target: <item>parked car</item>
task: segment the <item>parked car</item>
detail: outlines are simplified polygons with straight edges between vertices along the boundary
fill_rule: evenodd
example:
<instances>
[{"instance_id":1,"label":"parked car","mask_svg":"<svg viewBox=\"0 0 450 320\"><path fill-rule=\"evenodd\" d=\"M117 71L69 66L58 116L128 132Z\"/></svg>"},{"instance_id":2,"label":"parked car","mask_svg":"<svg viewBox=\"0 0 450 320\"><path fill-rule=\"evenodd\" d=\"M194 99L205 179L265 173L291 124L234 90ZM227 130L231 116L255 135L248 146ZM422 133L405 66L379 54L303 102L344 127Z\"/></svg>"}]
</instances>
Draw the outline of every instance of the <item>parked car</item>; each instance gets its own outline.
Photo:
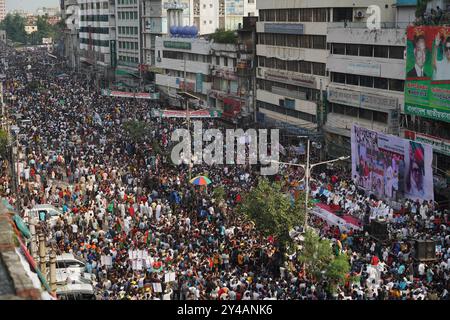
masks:
<instances>
[{"instance_id":1,"label":"parked car","mask_svg":"<svg viewBox=\"0 0 450 320\"><path fill-rule=\"evenodd\" d=\"M62 211L52 205L48 204L39 204L34 207L28 211L28 221L33 223L37 223L41 221L47 221L51 227L55 226L56 222L58 218L63 216L63 215Z\"/></svg>"},{"instance_id":2,"label":"parked car","mask_svg":"<svg viewBox=\"0 0 450 320\"><path fill-rule=\"evenodd\" d=\"M69 279L77 278L82 278L86 270L86 264L81 260L76 258L73 254L64 253L56 257L56 279L58 284L64 283Z\"/></svg>"}]
</instances>

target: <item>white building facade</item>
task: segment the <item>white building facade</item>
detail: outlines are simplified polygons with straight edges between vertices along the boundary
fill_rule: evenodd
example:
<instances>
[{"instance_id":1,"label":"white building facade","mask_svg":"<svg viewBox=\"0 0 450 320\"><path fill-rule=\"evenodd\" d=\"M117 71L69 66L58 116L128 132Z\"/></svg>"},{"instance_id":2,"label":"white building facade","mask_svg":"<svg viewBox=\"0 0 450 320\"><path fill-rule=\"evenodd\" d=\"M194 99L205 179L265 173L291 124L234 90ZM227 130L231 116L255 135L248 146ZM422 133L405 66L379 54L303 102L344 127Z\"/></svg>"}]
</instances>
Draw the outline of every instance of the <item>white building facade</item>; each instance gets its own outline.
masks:
<instances>
[{"instance_id":1,"label":"white building facade","mask_svg":"<svg viewBox=\"0 0 450 320\"><path fill-rule=\"evenodd\" d=\"M79 23L80 27L79 37L80 45L80 61L83 67L91 70L99 77L108 79L111 75L111 70L115 67L116 55L116 23L115 0L106 1L102 0L77 0L80 7L80 19Z\"/></svg>"},{"instance_id":2,"label":"white building facade","mask_svg":"<svg viewBox=\"0 0 450 320\"><path fill-rule=\"evenodd\" d=\"M176 92L180 89L191 93L199 97L199 105L207 106L207 95L211 88L211 43L207 40L200 38L180 38L164 36L162 37L157 37L155 42L156 62L155 66L163 71L155 76L155 82L160 91L171 97L168 102L173 106L179 106L179 100L176 99ZM184 79L186 74L186 82Z\"/></svg>"}]
</instances>

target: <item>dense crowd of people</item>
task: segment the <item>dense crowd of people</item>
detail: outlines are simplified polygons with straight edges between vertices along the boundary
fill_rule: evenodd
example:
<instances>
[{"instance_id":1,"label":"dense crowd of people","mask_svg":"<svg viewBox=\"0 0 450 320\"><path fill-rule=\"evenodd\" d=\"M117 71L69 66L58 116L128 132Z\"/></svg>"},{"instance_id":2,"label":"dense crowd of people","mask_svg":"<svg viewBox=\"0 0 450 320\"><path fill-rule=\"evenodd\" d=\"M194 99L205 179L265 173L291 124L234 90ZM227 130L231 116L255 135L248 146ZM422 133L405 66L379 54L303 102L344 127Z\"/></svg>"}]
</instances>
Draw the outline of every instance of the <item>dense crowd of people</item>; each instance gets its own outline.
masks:
<instances>
[{"instance_id":1,"label":"dense crowd of people","mask_svg":"<svg viewBox=\"0 0 450 320\"><path fill-rule=\"evenodd\" d=\"M359 193L349 175L340 170L322 167L314 177L312 196L319 201L339 207L344 211L366 222L381 216L388 221L391 235L389 242L381 242L369 237L366 230L344 231L311 214L309 223L324 237L340 243L339 250L349 256L351 268L347 281L332 293L326 280L319 281L304 271L296 256L284 256L273 239L262 236L251 223L234 209L246 194L258 181L258 171L247 165L193 166L191 176L206 175L213 181L207 189L189 183L189 167L184 164L176 167L170 159L171 133L177 128L187 126L183 120L151 118L150 110L158 104L147 100L108 97L100 94L90 82L73 73L44 51L17 52L10 48L2 48L9 51L6 83L4 90L11 114L21 114L20 131L19 165L20 183L17 197L6 169L1 176L1 193L14 205L18 200L26 221L30 210L37 204L52 204L62 209L63 214L48 232L49 244L60 253L72 253L86 261L87 271L91 273L98 300L119 299L255 300L286 299L318 300L324 299L353 300L396 299L414 300L425 299L449 299L450 242L448 212L437 211L433 203L419 203L408 201L397 211L384 202ZM411 239L426 238L434 239L439 247L437 260L429 263L415 261ZM145 121L149 127L148 134L138 139L132 137L125 127L133 120ZM300 180L303 172L287 166L275 178L289 183ZM204 128L221 126L216 120L203 121ZM221 199L213 192L222 186L226 194ZM175 274L174 278L165 279L168 274ZM296 183L294 188L305 188Z\"/></svg>"}]
</instances>

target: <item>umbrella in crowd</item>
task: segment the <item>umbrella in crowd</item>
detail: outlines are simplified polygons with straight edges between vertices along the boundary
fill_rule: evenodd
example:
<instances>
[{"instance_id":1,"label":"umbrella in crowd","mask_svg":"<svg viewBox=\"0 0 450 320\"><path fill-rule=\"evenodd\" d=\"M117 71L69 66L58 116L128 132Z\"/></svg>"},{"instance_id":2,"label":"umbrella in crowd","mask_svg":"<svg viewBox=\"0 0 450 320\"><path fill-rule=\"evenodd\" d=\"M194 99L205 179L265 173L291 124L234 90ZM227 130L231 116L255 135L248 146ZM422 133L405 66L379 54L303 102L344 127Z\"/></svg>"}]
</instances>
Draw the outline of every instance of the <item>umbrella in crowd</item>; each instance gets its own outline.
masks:
<instances>
[{"instance_id":1,"label":"umbrella in crowd","mask_svg":"<svg viewBox=\"0 0 450 320\"><path fill-rule=\"evenodd\" d=\"M210 184L211 182L211 181L208 177L204 176L199 176L192 178L190 181L190 183L195 185L206 186Z\"/></svg>"}]
</instances>

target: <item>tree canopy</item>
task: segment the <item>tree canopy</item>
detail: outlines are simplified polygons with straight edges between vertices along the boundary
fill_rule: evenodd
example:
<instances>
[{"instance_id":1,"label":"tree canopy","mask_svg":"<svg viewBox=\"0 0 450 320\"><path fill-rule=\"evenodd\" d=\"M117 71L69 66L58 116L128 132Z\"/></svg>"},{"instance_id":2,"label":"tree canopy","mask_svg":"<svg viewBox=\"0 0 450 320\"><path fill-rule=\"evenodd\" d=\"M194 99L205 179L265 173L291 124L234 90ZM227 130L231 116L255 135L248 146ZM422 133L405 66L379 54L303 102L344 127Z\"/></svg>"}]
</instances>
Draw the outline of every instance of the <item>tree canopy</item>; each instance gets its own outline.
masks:
<instances>
[{"instance_id":1,"label":"tree canopy","mask_svg":"<svg viewBox=\"0 0 450 320\"><path fill-rule=\"evenodd\" d=\"M27 24L27 19L23 17L16 13L17 14L7 14L4 20L0 22L0 28L6 31L8 39L14 42L26 44L30 44L34 45L38 44L42 44L42 38L51 38L54 40L60 39L58 38L62 36L62 30L65 28L64 21L61 20L58 24L52 25L48 22L48 16L38 16L36 21L37 31L30 34L25 33L25 27Z\"/></svg>"},{"instance_id":2,"label":"tree canopy","mask_svg":"<svg viewBox=\"0 0 450 320\"><path fill-rule=\"evenodd\" d=\"M288 195L283 192L281 183L277 182L271 183L265 178L260 180L257 186L247 193L243 195L241 204L238 207L238 211L246 215L251 220L255 222L255 226L266 236L273 235L279 242L282 247L285 247L291 240L289 236L289 230L294 227L303 225L304 221L304 206L299 199L293 203Z\"/></svg>"},{"instance_id":3,"label":"tree canopy","mask_svg":"<svg viewBox=\"0 0 450 320\"><path fill-rule=\"evenodd\" d=\"M229 44L233 44L237 43L237 36L236 36L234 31L231 30L217 29L215 33L213 34L212 35L212 39L217 43Z\"/></svg>"}]
</instances>

